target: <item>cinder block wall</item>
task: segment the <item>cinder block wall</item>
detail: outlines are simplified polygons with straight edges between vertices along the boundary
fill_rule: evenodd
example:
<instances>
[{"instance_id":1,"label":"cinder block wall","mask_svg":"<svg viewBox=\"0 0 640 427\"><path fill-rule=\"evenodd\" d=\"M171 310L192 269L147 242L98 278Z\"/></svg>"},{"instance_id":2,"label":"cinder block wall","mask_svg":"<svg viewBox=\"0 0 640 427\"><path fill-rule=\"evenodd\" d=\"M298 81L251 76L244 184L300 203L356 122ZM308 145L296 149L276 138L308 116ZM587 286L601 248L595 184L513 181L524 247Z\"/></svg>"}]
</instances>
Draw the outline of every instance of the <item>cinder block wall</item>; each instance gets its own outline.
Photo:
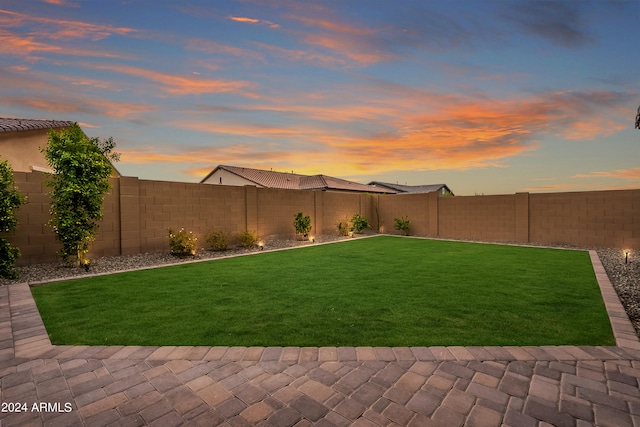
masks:
<instances>
[{"instance_id":1,"label":"cinder block wall","mask_svg":"<svg viewBox=\"0 0 640 427\"><path fill-rule=\"evenodd\" d=\"M312 233L317 233L315 206L315 192L279 189L257 188L253 187L257 194L257 225L249 230L258 232L259 237L266 239L279 237L286 238L295 238L295 229L293 225L295 215L300 212L311 217Z\"/></svg>"},{"instance_id":2,"label":"cinder block wall","mask_svg":"<svg viewBox=\"0 0 640 427\"><path fill-rule=\"evenodd\" d=\"M219 230L234 234L247 230L254 231L262 238L290 238L294 235L293 218L298 211L312 218L312 234L337 234L337 222L358 213L368 218L375 231L381 224L383 232L395 233L393 218L407 216L412 222L412 235L497 241L640 249L640 190L630 190L540 194L519 193L514 195L438 197L436 193L405 195L377 195L353 193L302 191L144 180L132 177L111 178L112 188L105 199L104 216L90 252L90 257L168 251L168 227L177 230L183 228L196 234L202 248L206 233ZM28 197L28 203L20 207L17 213L19 224L16 230L7 235L10 242L20 248L22 256L18 261L19 265L56 261L60 246L48 224L50 206L49 189L45 184L46 175L39 172L13 172L18 190Z\"/></svg>"},{"instance_id":3,"label":"cinder block wall","mask_svg":"<svg viewBox=\"0 0 640 427\"><path fill-rule=\"evenodd\" d=\"M506 242L515 240L515 195L496 195L494 196L468 196L442 197L438 200L439 208L438 216L439 222L439 236L445 238L469 239Z\"/></svg>"},{"instance_id":4,"label":"cinder block wall","mask_svg":"<svg viewBox=\"0 0 640 427\"><path fill-rule=\"evenodd\" d=\"M60 248L60 243L56 240L52 228L47 224L50 219L51 200L49 195L50 189L45 183L48 174L37 172L14 172L14 179L18 190L27 197L27 203L19 208L16 213L18 224L17 228L7 235L9 241L21 250L21 256L18 260L18 265L28 265L37 263L52 262L58 259L57 252ZM112 188L105 198L103 207L104 219L99 223L99 228L91 247L91 256L112 256L120 254L120 218L119 185L118 178L111 179Z\"/></svg>"},{"instance_id":5,"label":"cinder block wall","mask_svg":"<svg viewBox=\"0 0 640 427\"><path fill-rule=\"evenodd\" d=\"M351 218L356 213L367 218L371 224L373 217L371 200L371 196L366 194L331 192L323 192L318 195L319 200L321 200L322 220L321 234L334 235L338 235L338 223L346 218Z\"/></svg>"},{"instance_id":6,"label":"cinder block wall","mask_svg":"<svg viewBox=\"0 0 640 427\"><path fill-rule=\"evenodd\" d=\"M20 249L22 255L18 260L18 265L26 265L55 260L58 244L51 228L46 224L50 218L50 199L47 194L49 189L45 184L45 174L37 172L14 172L14 179L18 190L27 197L28 203L20 207L16 212L18 223L16 229L6 235L9 241Z\"/></svg>"},{"instance_id":7,"label":"cinder block wall","mask_svg":"<svg viewBox=\"0 0 640 427\"><path fill-rule=\"evenodd\" d=\"M429 199L426 194L407 194L403 195L377 195L372 197L373 201L373 211L378 203L379 221L379 231L383 233L396 234L403 234L402 232L395 229L395 218L407 217L410 221L411 227L410 231L411 235L426 236L430 235L429 228Z\"/></svg>"},{"instance_id":8,"label":"cinder block wall","mask_svg":"<svg viewBox=\"0 0 640 427\"><path fill-rule=\"evenodd\" d=\"M530 194L530 241L550 244L559 243L568 243L580 246L589 246L631 248L640 249L640 190L619 190L615 191L602 191L546 194Z\"/></svg>"},{"instance_id":9,"label":"cinder block wall","mask_svg":"<svg viewBox=\"0 0 640 427\"><path fill-rule=\"evenodd\" d=\"M247 224L245 187L239 187L184 183L143 180L139 180L139 218L140 242L138 252L157 252L168 251L168 228L178 231L182 228L195 234L199 240L199 246L203 247L206 234L212 231L224 231L234 234L245 230ZM130 218L132 225L135 217Z\"/></svg>"}]
</instances>

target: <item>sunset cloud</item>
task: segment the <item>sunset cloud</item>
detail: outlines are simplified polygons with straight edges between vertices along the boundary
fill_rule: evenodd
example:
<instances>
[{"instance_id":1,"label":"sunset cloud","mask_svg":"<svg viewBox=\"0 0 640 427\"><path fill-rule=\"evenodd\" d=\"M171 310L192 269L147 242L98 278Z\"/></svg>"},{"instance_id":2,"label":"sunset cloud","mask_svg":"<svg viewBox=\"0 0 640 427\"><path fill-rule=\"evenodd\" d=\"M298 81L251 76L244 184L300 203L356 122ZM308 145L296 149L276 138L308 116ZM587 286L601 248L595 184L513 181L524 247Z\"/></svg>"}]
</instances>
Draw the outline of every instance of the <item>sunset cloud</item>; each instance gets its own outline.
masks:
<instances>
[{"instance_id":1,"label":"sunset cloud","mask_svg":"<svg viewBox=\"0 0 640 427\"><path fill-rule=\"evenodd\" d=\"M613 171L603 172L593 172L585 174L578 174L573 177L576 178L598 178L602 177L622 179L638 181L640 182L640 167L629 169L621 169Z\"/></svg>"},{"instance_id":2,"label":"sunset cloud","mask_svg":"<svg viewBox=\"0 0 640 427\"><path fill-rule=\"evenodd\" d=\"M314 147L313 165L323 170L340 170L343 175L366 174L384 170L399 170L410 171L504 167L506 159L537 150L541 137L551 134L570 135L576 139L590 139L597 135L607 135L617 128L611 120L601 120L594 116L601 105L613 109L627 98L613 93L550 92L520 99L486 99L417 91L410 92L400 85L385 86L385 98L367 98L375 94L344 96L348 91L325 95L315 106L312 95L292 94L291 98L271 98L266 104L254 103L235 110L202 107L202 111L233 114L270 113L275 117L302 120L305 124L275 126L244 121L194 120L173 122L175 126L189 130L273 142L283 147L301 146ZM235 160L229 158L229 163L236 164L247 159L241 157ZM282 154L283 162L297 155L295 151L289 156ZM326 152L335 154L331 156L322 156ZM353 127L367 130L352 131ZM277 150L285 153L286 147Z\"/></svg>"},{"instance_id":3,"label":"sunset cloud","mask_svg":"<svg viewBox=\"0 0 640 427\"><path fill-rule=\"evenodd\" d=\"M230 20L242 23L255 24L263 24L268 26L273 29L277 29L280 28L280 25L267 20L263 20L259 19L244 17L234 16L229 17Z\"/></svg>"},{"instance_id":4,"label":"sunset cloud","mask_svg":"<svg viewBox=\"0 0 640 427\"><path fill-rule=\"evenodd\" d=\"M34 24L38 25L29 32L37 37L45 39L85 39L95 41L103 39L113 35L127 36L138 32L137 30L129 27L115 27L110 25L98 24L74 20L65 20L36 16L0 9L0 24L4 27L17 27Z\"/></svg>"},{"instance_id":5,"label":"sunset cloud","mask_svg":"<svg viewBox=\"0 0 640 427\"><path fill-rule=\"evenodd\" d=\"M330 68L338 66L346 66L348 62L344 59L329 55L323 54L310 50L290 49L258 42L253 43L258 47L265 50L274 55L292 62L303 62Z\"/></svg>"},{"instance_id":6,"label":"sunset cloud","mask_svg":"<svg viewBox=\"0 0 640 427\"><path fill-rule=\"evenodd\" d=\"M42 58L33 54L48 54L89 57L116 58L126 58L123 54L107 52L97 49L84 49L59 45L38 41L33 36L25 37L19 36L0 28L0 55L6 54L29 58L36 61Z\"/></svg>"},{"instance_id":7,"label":"sunset cloud","mask_svg":"<svg viewBox=\"0 0 640 427\"><path fill-rule=\"evenodd\" d=\"M252 82L204 78L197 75L188 75L180 76L142 68L117 64L86 64L87 67L102 70L107 70L133 76L158 83L161 85L162 90L169 94L176 95L199 95L209 93L219 93L230 92L237 93L242 95L255 97L256 95L248 91L255 86Z\"/></svg>"},{"instance_id":8,"label":"sunset cloud","mask_svg":"<svg viewBox=\"0 0 640 427\"><path fill-rule=\"evenodd\" d=\"M69 2L70 1L64 0L40 0L44 3L50 4L58 6L73 7L79 7L77 4Z\"/></svg>"},{"instance_id":9,"label":"sunset cloud","mask_svg":"<svg viewBox=\"0 0 640 427\"><path fill-rule=\"evenodd\" d=\"M95 99L81 98L71 95L65 98L59 96L54 99L50 99L46 97L37 98L22 96L11 96L3 98L3 103L10 106L24 108L31 108L44 111L48 111L61 113L101 115L114 118L130 120L141 114L157 110L155 106L129 103L124 103Z\"/></svg>"},{"instance_id":10,"label":"sunset cloud","mask_svg":"<svg viewBox=\"0 0 640 427\"><path fill-rule=\"evenodd\" d=\"M217 42L213 40L200 38L190 38L186 40L185 45L187 49L212 54L226 54L238 57L258 60L262 61L265 57L258 52L223 44Z\"/></svg>"},{"instance_id":11,"label":"sunset cloud","mask_svg":"<svg viewBox=\"0 0 640 427\"><path fill-rule=\"evenodd\" d=\"M629 160L639 156L632 129L640 90L637 79L623 70L636 69L632 38L619 36L637 30L633 1L591 2L583 7L563 0L502 2L482 2L475 7L446 0L393 2L372 0L364 8L351 2L303 2L292 0L234 0L183 5L166 2L104 2L68 0L42 0L34 2L8 2L0 7L0 111L3 116L52 117L84 123L89 132L106 132L116 140L123 152L122 168L125 174L148 174L149 179L194 180L220 163L305 173L320 173L358 180L401 180L409 183L448 182L458 194L520 191L527 185L534 191L577 190L609 185L640 185L639 170Z\"/></svg>"}]
</instances>

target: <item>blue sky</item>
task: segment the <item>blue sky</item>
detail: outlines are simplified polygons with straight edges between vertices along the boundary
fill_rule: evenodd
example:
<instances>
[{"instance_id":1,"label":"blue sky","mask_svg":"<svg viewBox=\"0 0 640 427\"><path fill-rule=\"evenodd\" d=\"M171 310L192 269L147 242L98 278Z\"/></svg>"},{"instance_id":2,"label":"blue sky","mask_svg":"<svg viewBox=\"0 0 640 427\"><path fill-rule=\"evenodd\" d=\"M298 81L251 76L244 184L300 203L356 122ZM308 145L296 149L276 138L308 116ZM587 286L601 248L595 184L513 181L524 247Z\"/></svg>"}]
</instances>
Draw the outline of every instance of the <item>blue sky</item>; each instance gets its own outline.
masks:
<instances>
[{"instance_id":1,"label":"blue sky","mask_svg":"<svg viewBox=\"0 0 640 427\"><path fill-rule=\"evenodd\" d=\"M296 1L274 0L213 1L158 1L4 0L0 5L0 117L60 119L78 121L89 136L113 137L122 156L117 168L125 175L151 179L197 182L218 164L331 175L366 183L372 180L417 184L446 183L457 195L640 188L640 131L633 128L640 97L638 41L640 34L640 3L636 1L480 1Z\"/></svg>"}]
</instances>

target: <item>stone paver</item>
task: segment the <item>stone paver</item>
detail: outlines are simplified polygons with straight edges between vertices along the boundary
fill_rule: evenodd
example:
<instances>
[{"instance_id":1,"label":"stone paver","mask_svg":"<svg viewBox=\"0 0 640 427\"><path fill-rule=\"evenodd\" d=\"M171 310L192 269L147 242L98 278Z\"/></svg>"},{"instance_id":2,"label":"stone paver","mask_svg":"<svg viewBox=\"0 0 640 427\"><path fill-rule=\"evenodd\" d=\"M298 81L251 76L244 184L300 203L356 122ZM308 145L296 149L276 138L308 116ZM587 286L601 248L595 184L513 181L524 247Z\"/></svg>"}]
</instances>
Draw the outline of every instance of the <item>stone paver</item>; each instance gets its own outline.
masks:
<instances>
[{"instance_id":1,"label":"stone paver","mask_svg":"<svg viewBox=\"0 0 640 427\"><path fill-rule=\"evenodd\" d=\"M126 347L52 346L27 285L0 286L0 426L74 425L165 426L191 425L330 426L444 425L449 426L640 426L640 343L594 251L590 253L618 345L614 347L555 346L533 347L318 347Z\"/></svg>"}]
</instances>

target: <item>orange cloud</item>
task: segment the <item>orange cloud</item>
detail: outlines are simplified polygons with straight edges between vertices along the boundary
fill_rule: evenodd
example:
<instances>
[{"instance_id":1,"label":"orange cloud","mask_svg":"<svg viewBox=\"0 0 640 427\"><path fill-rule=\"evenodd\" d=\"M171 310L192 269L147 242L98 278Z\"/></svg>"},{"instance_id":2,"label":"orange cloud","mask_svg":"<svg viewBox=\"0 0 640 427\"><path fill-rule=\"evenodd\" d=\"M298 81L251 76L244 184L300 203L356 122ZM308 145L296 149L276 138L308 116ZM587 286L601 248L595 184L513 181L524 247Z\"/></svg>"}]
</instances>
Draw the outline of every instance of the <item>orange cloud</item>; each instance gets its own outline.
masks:
<instances>
[{"instance_id":1,"label":"orange cloud","mask_svg":"<svg viewBox=\"0 0 640 427\"><path fill-rule=\"evenodd\" d=\"M71 3L66 0L41 0L42 2L58 6L75 7L80 7L76 4Z\"/></svg>"},{"instance_id":2,"label":"orange cloud","mask_svg":"<svg viewBox=\"0 0 640 427\"><path fill-rule=\"evenodd\" d=\"M109 65L101 64L84 64L90 68L113 71L124 74L130 75L159 83L164 91L170 94L180 95L231 92L240 94L245 96L256 97L254 93L249 92L246 90L255 86L252 82L218 79L212 79L202 78L196 75L183 76L179 76L142 68L130 66L114 64Z\"/></svg>"},{"instance_id":3,"label":"orange cloud","mask_svg":"<svg viewBox=\"0 0 640 427\"><path fill-rule=\"evenodd\" d=\"M5 105L9 105L21 107L26 107L50 111L76 113L85 113L99 115L104 115L121 119L129 119L133 116L144 113L156 110L154 106L126 103L120 103L102 100L98 100L73 98L64 99L58 98L56 100L44 98L14 97L5 97L2 101Z\"/></svg>"},{"instance_id":4,"label":"orange cloud","mask_svg":"<svg viewBox=\"0 0 640 427\"><path fill-rule=\"evenodd\" d=\"M325 93L323 97L316 97L312 94L291 94L289 98L268 98L268 103L251 105L226 112L267 112L278 118L275 122L286 124L277 126L242 122L234 122L198 118L198 112L192 114L193 119L174 123L176 127L222 135L258 139L275 145L274 152L282 153L278 164L300 159L300 163L291 165L295 168L312 163L309 167L324 173L331 171L339 176L377 173L383 170L426 170L463 169L492 166L503 167L505 159L537 149L537 139L546 134L567 133L594 114L584 111L585 104L578 99L591 99L590 94L568 93L564 94L550 93L522 99L491 100L409 90L401 86L390 85L381 89L385 96L356 89ZM593 120L591 133L602 134L610 131L610 122ZM253 162L249 156L240 156L234 161L233 153L228 152L231 157L227 163ZM296 119L295 124L291 124L282 117ZM313 155L303 152L310 147L314 149ZM615 97L606 102L618 103Z\"/></svg>"},{"instance_id":5,"label":"orange cloud","mask_svg":"<svg viewBox=\"0 0 640 427\"><path fill-rule=\"evenodd\" d=\"M559 133L565 138L571 140L589 140L599 137L610 136L626 128L627 126L614 120L602 117L591 117L586 121L579 121L575 122L567 129Z\"/></svg>"},{"instance_id":6,"label":"orange cloud","mask_svg":"<svg viewBox=\"0 0 640 427\"><path fill-rule=\"evenodd\" d=\"M124 36L139 32L135 29L126 27L115 27L108 25L94 24L81 21L63 20L28 15L11 11L0 9L0 24L4 27L12 27L23 26L33 22L39 26L30 33L44 39L68 39L79 38L93 40L100 40L115 34Z\"/></svg>"},{"instance_id":7,"label":"orange cloud","mask_svg":"<svg viewBox=\"0 0 640 427\"><path fill-rule=\"evenodd\" d=\"M326 55L311 51L287 49L281 47L258 42L253 43L259 47L269 51L277 56L293 62L298 62L298 61L310 63L325 67L344 66L348 63L343 59L328 55Z\"/></svg>"},{"instance_id":8,"label":"orange cloud","mask_svg":"<svg viewBox=\"0 0 640 427\"><path fill-rule=\"evenodd\" d=\"M309 34L304 38L307 43L330 50L350 59L360 65L369 65L378 62L391 59L392 55L389 53L378 49L373 46L368 46L361 41L352 39L345 38L336 34Z\"/></svg>"},{"instance_id":9,"label":"orange cloud","mask_svg":"<svg viewBox=\"0 0 640 427\"><path fill-rule=\"evenodd\" d=\"M125 58L124 55L106 52L94 49L90 50L61 46L38 41L32 36L24 37L16 35L6 30L0 29L0 54L7 54L28 57L32 59L40 59L32 56L35 53L47 53L61 55L92 57L115 58Z\"/></svg>"},{"instance_id":10,"label":"orange cloud","mask_svg":"<svg viewBox=\"0 0 640 427\"><path fill-rule=\"evenodd\" d=\"M234 21L246 23L257 23L261 22L257 19L255 19L244 17L233 17L233 16L229 18Z\"/></svg>"},{"instance_id":11,"label":"orange cloud","mask_svg":"<svg viewBox=\"0 0 640 427\"><path fill-rule=\"evenodd\" d=\"M576 178L586 178L603 177L623 179L629 180L640 181L640 167L629 169L621 169L613 171L605 172L593 172L586 174L578 174L573 177Z\"/></svg>"},{"instance_id":12,"label":"orange cloud","mask_svg":"<svg viewBox=\"0 0 640 427\"><path fill-rule=\"evenodd\" d=\"M531 192L556 192L576 190L583 188L576 184L552 184L548 185L532 187L523 188L522 191Z\"/></svg>"},{"instance_id":13,"label":"orange cloud","mask_svg":"<svg viewBox=\"0 0 640 427\"><path fill-rule=\"evenodd\" d=\"M599 184L592 184L588 185L580 184L561 184L544 186L523 188L519 191L534 192L557 192L580 191L600 191L613 190L638 189L638 185L620 185L597 183Z\"/></svg>"},{"instance_id":14,"label":"orange cloud","mask_svg":"<svg viewBox=\"0 0 640 427\"><path fill-rule=\"evenodd\" d=\"M280 28L280 25L267 20L255 19L253 18L232 16L228 18L230 19L237 22L252 24L263 24L268 26L271 28L276 29Z\"/></svg>"},{"instance_id":15,"label":"orange cloud","mask_svg":"<svg viewBox=\"0 0 640 427\"><path fill-rule=\"evenodd\" d=\"M263 55L257 52L222 44L212 40L199 38L191 38L186 40L185 45L187 49L197 51L213 54L221 53L224 54L228 54L243 58L253 59L262 61L264 59Z\"/></svg>"},{"instance_id":16,"label":"orange cloud","mask_svg":"<svg viewBox=\"0 0 640 427\"><path fill-rule=\"evenodd\" d=\"M374 30L367 28L359 28L349 23L342 24L336 21L338 20L321 19L316 17L312 18L308 17L289 14L288 17L299 21L311 26L334 32L345 34L364 35L370 35L375 33Z\"/></svg>"}]
</instances>

